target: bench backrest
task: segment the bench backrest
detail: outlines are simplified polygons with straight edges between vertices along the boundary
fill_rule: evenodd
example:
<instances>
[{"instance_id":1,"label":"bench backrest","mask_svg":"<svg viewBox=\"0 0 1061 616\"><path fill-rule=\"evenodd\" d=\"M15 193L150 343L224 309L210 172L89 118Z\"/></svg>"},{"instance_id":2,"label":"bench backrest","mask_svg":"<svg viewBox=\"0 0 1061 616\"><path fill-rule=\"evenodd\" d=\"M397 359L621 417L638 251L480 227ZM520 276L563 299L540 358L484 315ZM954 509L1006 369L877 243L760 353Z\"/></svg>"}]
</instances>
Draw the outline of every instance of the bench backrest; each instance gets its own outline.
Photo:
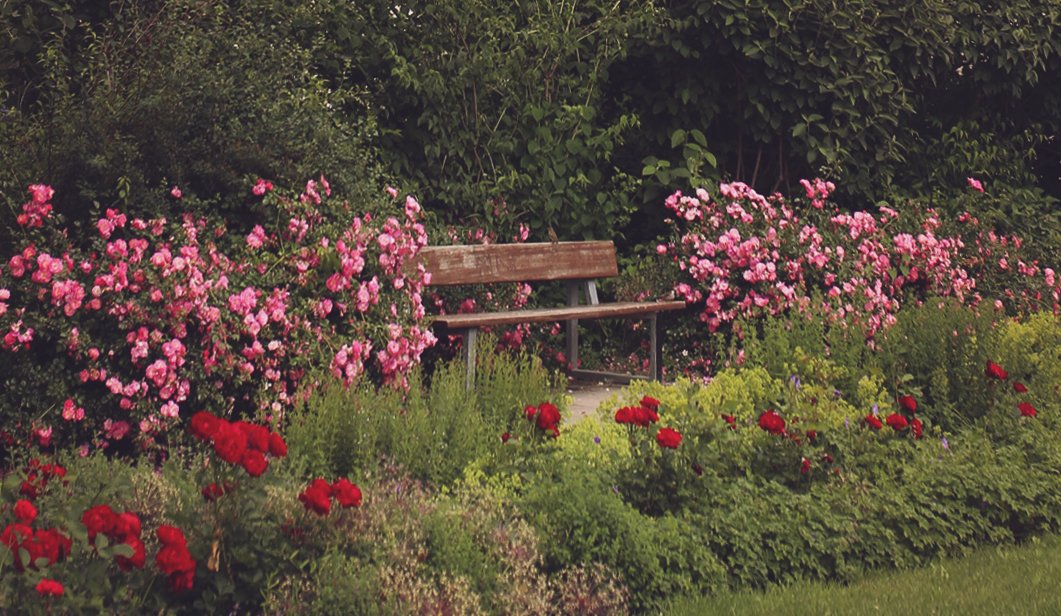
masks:
<instances>
[{"instance_id":1,"label":"bench backrest","mask_svg":"<svg viewBox=\"0 0 1061 616\"><path fill-rule=\"evenodd\" d=\"M471 245L426 247L420 251L419 258L431 276L431 286L437 286L535 281L591 279L618 275L614 244L610 241Z\"/></svg>"}]
</instances>

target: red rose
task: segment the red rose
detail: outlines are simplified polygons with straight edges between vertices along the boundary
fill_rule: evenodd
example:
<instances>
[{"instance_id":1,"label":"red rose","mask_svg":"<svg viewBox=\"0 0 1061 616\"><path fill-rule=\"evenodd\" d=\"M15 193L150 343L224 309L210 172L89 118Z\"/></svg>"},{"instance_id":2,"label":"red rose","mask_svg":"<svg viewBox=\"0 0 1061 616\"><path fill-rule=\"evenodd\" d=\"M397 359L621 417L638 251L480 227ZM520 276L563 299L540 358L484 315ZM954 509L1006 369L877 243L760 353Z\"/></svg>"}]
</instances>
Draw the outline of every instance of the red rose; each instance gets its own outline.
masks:
<instances>
[{"instance_id":1,"label":"red rose","mask_svg":"<svg viewBox=\"0 0 1061 616\"><path fill-rule=\"evenodd\" d=\"M675 449L680 445L682 438L680 432L668 427L664 427L659 430L656 435L656 440L660 447Z\"/></svg>"},{"instance_id":2,"label":"red rose","mask_svg":"<svg viewBox=\"0 0 1061 616\"><path fill-rule=\"evenodd\" d=\"M538 408L533 406L528 405L524 410L526 415L527 419L533 419L538 412Z\"/></svg>"},{"instance_id":3,"label":"red rose","mask_svg":"<svg viewBox=\"0 0 1061 616\"><path fill-rule=\"evenodd\" d=\"M362 501L362 493L358 486L350 482L345 478L340 478L332 486L332 492L337 502L344 508L359 507Z\"/></svg>"},{"instance_id":4,"label":"red rose","mask_svg":"<svg viewBox=\"0 0 1061 616\"><path fill-rule=\"evenodd\" d=\"M240 421L235 424L244 434L246 438L248 447L264 454L269 451L270 431L263 426L242 421Z\"/></svg>"},{"instance_id":5,"label":"red rose","mask_svg":"<svg viewBox=\"0 0 1061 616\"><path fill-rule=\"evenodd\" d=\"M561 419L560 413L556 406L548 402L544 402L539 407L536 423L537 427L545 431L551 431L556 432L557 426Z\"/></svg>"},{"instance_id":6,"label":"red rose","mask_svg":"<svg viewBox=\"0 0 1061 616\"><path fill-rule=\"evenodd\" d=\"M70 554L72 546L72 540L55 529L42 529L34 532L33 537L22 546L29 552L31 562L34 569L37 559L44 558L50 566Z\"/></svg>"},{"instance_id":7,"label":"red rose","mask_svg":"<svg viewBox=\"0 0 1061 616\"><path fill-rule=\"evenodd\" d=\"M730 427L734 429L736 428L735 421L735 417L731 415L726 414L722 414L721 417L725 422L729 424Z\"/></svg>"},{"instance_id":8,"label":"red rose","mask_svg":"<svg viewBox=\"0 0 1061 616\"><path fill-rule=\"evenodd\" d=\"M130 537L141 537L141 520L133 513L129 512L125 512L116 516L116 520L112 532L113 537L120 539Z\"/></svg>"},{"instance_id":9,"label":"red rose","mask_svg":"<svg viewBox=\"0 0 1061 616\"><path fill-rule=\"evenodd\" d=\"M233 424L226 421L218 421L213 437L214 448L219 457L230 464L239 464L247 448L247 441L243 431Z\"/></svg>"},{"instance_id":10,"label":"red rose","mask_svg":"<svg viewBox=\"0 0 1061 616\"><path fill-rule=\"evenodd\" d=\"M186 547L186 539L182 530L176 527L169 525L160 525L156 531L156 535L160 542L165 546Z\"/></svg>"},{"instance_id":11,"label":"red rose","mask_svg":"<svg viewBox=\"0 0 1061 616\"><path fill-rule=\"evenodd\" d=\"M17 553L19 546L27 539L33 537L33 530L27 525L19 523L11 523L0 534L0 543L6 546L13 552Z\"/></svg>"},{"instance_id":12,"label":"red rose","mask_svg":"<svg viewBox=\"0 0 1061 616\"><path fill-rule=\"evenodd\" d=\"M650 408L642 406L635 409L634 418L636 424L642 427L648 427L651 423L655 423L659 421L659 416L656 411Z\"/></svg>"},{"instance_id":13,"label":"red rose","mask_svg":"<svg viewBox=\"0 0 1061 616\"><path fill-rule=\"evenodd\" d=\"M95 536L100 533L106 534L110 534L113 530L117 521L117 516L110 506L104 504L91 507L83 513L81 520L88 532L88 538L90 542L94 541Z\"/></svg>"},{"instance_id":14,"label":"red rose","mask_svg":"<svg viewBox=\"0 0 1061 616\"><path fill-rule=\"evenodd\" d=\"M121 570L127 572L134 568L143 568L146 561L146 556L145 547L140 538L134 536L130 536L125 539L124 543L133 548L133 555L130 557L116 556L115 560Z\"/></svg>"},{"instance_id":15,"label":"red rose","mask_svg":"<svg viewBox=\"0 0 1061 616\"><path fill-rule=\"evenodd\" d=\"M43 578L36 584L35 589L41 597L54 596L62 596L64 593L64 586L59 582L53 579Z\"/></svg>"},{"instance_id":16,"label":"red rose","mask_svg":"<svg viewBox=\"0 0 1061 616\"><path fill-rule=\"evenodd\" d=\"M784 433L785 429L785 421L778 413L772 410L768 410L759 416L759 425L761 429L775 435L780 435Z\"/></svg>"},{"instance_id":17,"label":"red rose","mask_svg":"<svg viewBox=\"0 0 1061 616\"><path fill-rule=\"evenodd\" d=\"M632 423L634 407L622 407L616 411L615 420L618 424L627 424Z\"/></svg>"},{"instance_id":18,"label":"red rose","mask_svg":"<svg viewBox=\"0 0 1061 616\"><path fill-rule=\"evenodd\" d=\"M917 408L917 403L915 398L910 395L899 396L898 400L900 407L906 412L912 414L916 412Z\"/></svg>"},{"instance_id":19,"label":"red rose","mask_svg":"<svg viewBox=\"0 0 1061 616\"><path fill-rule=\"evenodd\" d=\"M914 418L910 423L915 439L921 439L923 432L923 425L921 420Z\"/></svg>"},{"instance_id":20,"label":"red rose","mask_svg":"<svg viewBox=\"0 0 1061 616\"><path fill-rule=\"evenodd\" d=\"M830 454L826 453L822 456L822 461L826 463L827 464L831 464L834 460L834 459Z\"/></svg>"},{"instance_id":21,"label":"red rose","mask_svg":"<svg viewBox=\"0 0 1061 616\"><path fill-rule=\"evenodd\" d=\"M809 473L812 465L810 460L803 456L801 463L800 469L800 473L805 475Z\"/></svg>"},{"instance_id":22,"label":"red rose","mask_svg":"<svg viewBox=\"0 0 1061 616\"><path fill-rule=\"evenodd\" d=\"M1001 380L1004 380L1008 378L1008 373L999 365L989 360L988 359L985 370L985 375L990 378Z\"/></svg>"},{"instance_id":23,"label":"red rose","mask_svg":"<svg viewBox=\"0 0 1061 616\"><path fill-rule=\"evenodd\" d=\"M1034 417L1037 415L1037 411L1035 407L1031 404L1027 402L1021 402L1018 406L1021 416L1028 417Z\"/></svg>"},{"instance_id":24,"label":"red rose","mask_svg":"<svg viewBox=\"0 0 1061 616\"><path fill-rule=\"evenodd\" d=\"M502 443L506 443L510 440L511 436L509 432L505 432L501 435L501 439Z\"/></svg>"},{"instance_id":25,"label":"red rose","mask_svg":"<svg viewBox=\"0 0 1061 616\"><path fill-rule=\"evenodd\" d=\"M279 434L274 432L269 435L269 440L268 451L273 457L280 458L287 456L287 446L285 441Z\"/></svg>"},{"instance_id":26,"label":"red rose","mask_svg":"<svg viewBox=\"0 0 1061 616\"><path fill-rule=\"evenodd\" d=\"M322 479L318 478L313 480L307 488L299 495L299 499L307 509L312 511L320 515L329 515L331 506L331 486Z\"/></svg>"},{"instance_id":27,"label":"red rose","mask_svg":"<svg viewBox=\"0 0 1061 616\"><path fill-rule=\"evenodd\" d=\"M245 469L247 473L253 477L259 477L268 469L268 462L261 451L254 449L248 449L244 454L241 460L241 466Z\"/></svg>"},{"instance_id":28,"label":"red rose","mask_svg":"<svg viewBox=\"0 0 1061 616\"><path fill-rule=\"evenodd\" d=\"M16 502L13 510L15 517L21 522L28 525L32 523L39 512L29 500L21 499Z\"/></svg>"},{"instance_id":29,"label":"red rose","mask_svg":"<svg viewBox=\"0 0 1061 616\"><path fill-rule=\"evenodd\" d=\"M886 424L894 429L892 430L899 431L908 428L908 422L905 417L897 413L893 413L886 417Z\"/></svg>"},{"instance_id":30,"label":"red rose","mask_svg":"<svg viewBox=\"0 0 1061 616\"><path fill-rule=\"evenodd\" d=\"M1019 382L1014 382L1013 387L1014 391L1018 393L1027 393L1028 389L1023 383Z\"/></svg>"},{"instance_id":31,"label":"red rose","mask_svg":"<svg viewBox=\"0 0 1061 616\"><path fill-rule=\"evenodd\" d=\"M189 429L193 435L201 440L211 440L218 422L218 418L207 412L201 411L194 414L191 419Z\"/></svg>"},{"instance_id":32,"label":"red rose","mask_svg":"<svg viewBox=\"0 0 1061 616\"><path fill-rule=\"evenodd\" d=\"M817 434L815 430L808 430L806 433L806 437L811 441L815 440L817 436Z\"/></svg>"},{"instance_id":33,"label":"red rose","mask_svg":"<svg viewBox=\"0 0 1061 616\"><path fill-rule=\"evenodd\" d=\"M654 411L658 412L658 408L660 403L657 399L649 396L645 396L641 399L640 404L641 406Z\"/></svg>"},{"instance_id":34,"label":"red rose","mask_svg":"<svg viewBox=\"0 0 1061 616\"><path fill-rule=\"evenodd\" d=\"M867 425L876 430L882 430L883 424L879 418L875 415L869 414L864 419Z\"/></svg>"},{"instance_id":35,"label":"red rose","mask_svg":"<svg viewBox=\"0 0 1061 616\"><path fill-rule=\"evenodd\" d=\"M156 564L160 570L168 575L168 587L175 592L183 592L191 589L193 584L196 562L192 557L183 541L183 534L181 534L181 542L164 543L164 547L160 549L155 559Z\"/></svg>"}]
</instances>

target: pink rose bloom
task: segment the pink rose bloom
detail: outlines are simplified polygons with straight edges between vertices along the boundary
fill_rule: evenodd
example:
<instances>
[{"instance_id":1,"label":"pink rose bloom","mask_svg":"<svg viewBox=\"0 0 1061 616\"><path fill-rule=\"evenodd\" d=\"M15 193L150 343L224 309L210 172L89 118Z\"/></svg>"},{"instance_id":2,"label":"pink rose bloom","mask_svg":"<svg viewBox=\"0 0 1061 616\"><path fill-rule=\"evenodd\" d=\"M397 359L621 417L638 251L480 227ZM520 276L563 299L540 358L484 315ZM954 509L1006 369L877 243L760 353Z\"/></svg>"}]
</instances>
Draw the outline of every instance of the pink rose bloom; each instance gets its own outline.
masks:
<instances>
[{"instance_id":1,"label":"pink rose bloom","mask_svg":"<svg viewBox=\"0 0 1061 616\"><path fill-rule=\"evenodd\" d=\"M983 193L984 191L982 184L979 180L968 176L967 181L967 185L978 192Z\"/></svg>"},{"instance_id":2,"label":"pink rose bloom","mask_svg":"<svg viewBox=\"0 0 1061 616\"><path fill-rule=\"evenodd\" d=\"M170 191L172 197L178 200L182 198L182 192L178 186L173 186Z\"/></svg>"}]
</instances>

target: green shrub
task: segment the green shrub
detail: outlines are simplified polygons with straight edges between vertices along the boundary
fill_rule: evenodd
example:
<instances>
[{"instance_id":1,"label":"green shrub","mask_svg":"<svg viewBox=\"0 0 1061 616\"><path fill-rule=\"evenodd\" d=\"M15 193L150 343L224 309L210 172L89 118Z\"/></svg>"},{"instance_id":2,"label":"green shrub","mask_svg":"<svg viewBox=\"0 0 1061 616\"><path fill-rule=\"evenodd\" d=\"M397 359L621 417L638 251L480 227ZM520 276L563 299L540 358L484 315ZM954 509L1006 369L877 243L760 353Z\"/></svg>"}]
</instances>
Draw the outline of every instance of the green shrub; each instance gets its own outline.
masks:
<instances>
[{"instance_id":1,"label":"green shrub","mask_svg":"<svg viewBox=\"0 0 1061 616\"><path fill-rule=\"evenodd\" d=\"M552 400L562 407L565 401L556 394L552 377L542 368L540 361L526 354L514 355L487 350L479 355L474 391L466 391L464 366L459 360L437 365L429 384L418 374L411 377L408 394L363 383L346 390L338 383L330 383L312 396L304 410L292 414L287 433L295 467L308 474L350 474L374 468L383 457L389 459L418 478L440 485L450 484L463 475L466 468L482 458L498 455L503 446L501 437L504 432L532 434L523 412L525 406ZM491 349L488 340L482 348Z\"/></svg>"}]
</instances>

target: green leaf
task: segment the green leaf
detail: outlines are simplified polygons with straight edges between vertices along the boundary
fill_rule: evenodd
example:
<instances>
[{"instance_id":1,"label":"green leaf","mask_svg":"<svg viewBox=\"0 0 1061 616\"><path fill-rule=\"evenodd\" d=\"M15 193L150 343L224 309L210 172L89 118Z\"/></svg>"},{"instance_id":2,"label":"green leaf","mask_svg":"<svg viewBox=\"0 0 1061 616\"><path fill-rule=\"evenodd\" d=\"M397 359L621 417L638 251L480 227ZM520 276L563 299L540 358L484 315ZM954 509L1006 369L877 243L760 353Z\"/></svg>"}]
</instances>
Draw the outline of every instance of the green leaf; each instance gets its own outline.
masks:
<instances>
[{"instance_id":1,"label":"green leaf","mask_svg":"<svg viewBox=\"0 0 1061 616\"><path fill-rule=\"evenodd\" d=\"M673 149L686 140L686 134L683 129L679 129L672 132L670 142Z\"/></svg>"}]
</instances>

